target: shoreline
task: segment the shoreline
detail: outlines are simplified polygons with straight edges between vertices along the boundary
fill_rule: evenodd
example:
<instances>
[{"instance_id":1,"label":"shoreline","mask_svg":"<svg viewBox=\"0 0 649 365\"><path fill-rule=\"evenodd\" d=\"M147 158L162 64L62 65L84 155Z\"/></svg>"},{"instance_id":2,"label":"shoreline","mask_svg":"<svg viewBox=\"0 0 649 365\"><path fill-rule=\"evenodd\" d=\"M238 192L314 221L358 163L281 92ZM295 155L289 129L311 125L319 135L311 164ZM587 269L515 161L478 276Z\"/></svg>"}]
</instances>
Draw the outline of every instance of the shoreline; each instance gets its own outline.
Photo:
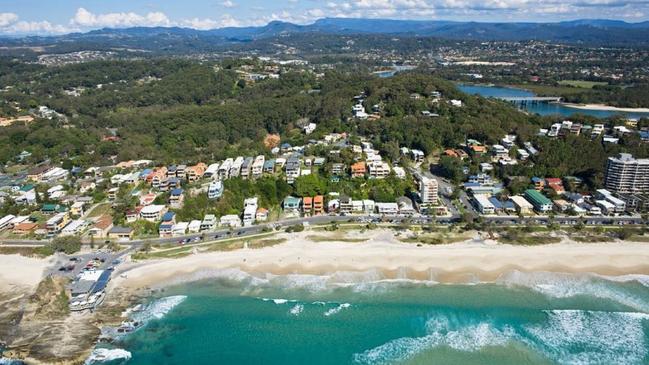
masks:
<instances>
[{"instance_id":1,"label":"shoreline","mask_svg":"<svg viewBox=\"0 0 649 365\"><path fill-rule=\"evenodd\" d=\"M625 108L615 107L603 104L578 104L561 102L559 104L569 108L577 109L582 110L610 111L614 112L633 113L649 113L649 108Z\"/></svg>"},{"instance_id":2,"label":"shoreline","mask_svg":"<svg viewBox=\"0 0 649 365\"><path fill-rule=\"evenodd\" d=\"M581 110L604 111L627 113L649 113L649 108L634 108L616 107L604 104L582 104L561 102L556 103L557 104L568 108ZM508 85L510 84L501 85L490 83L490 84L470 82L455 82L459 85L477 86L515 89L529 92L538 95L533 90L526 88L522 85Z\"/></svg>"},{"instance_id":3,"label":"shoreline","mask_svg":"<svg viewBox=\"0 0 649 365\"><path fill-rule=\"evenodd\" d=\"M421 282L425 284L464 284L469 285L485 283L507 284L517 272L556 275L590 275L612 280L646 280L641 275L649 275L649 243L634 242L580 243L563 236L561 242L534 246L502 244L476 232L463 235L457 243L430 245L410 242L413 232L378 229L367 231L346 231L328 232L309 230L298 233L279 233L275 236L282 239L282 243L260 248L244 248L222 251L198 252L183 257L136 261L130 259L118 266L108 288L108 299L95 314L84 316L71 315L64 320L66 329L84 334L71 339L77 346L69 353L58 353L51 363L80 361L91 354L100 326L117 324L122 320L118 313L165 288L202 280L233 280L240 282L252 277L269 279L278 276L296 276L290 279L300 281L299 276L323 276L327 284L344 285L395 280ZM20 282L23 295L18 298L7 297L5 306L27 300L53 261L0 255L6 266L0 266L0 294L12 293ZM10 344L8 353L35 363L50 363L41 359L48 354L22 352L20 342ZM38 321L31 324L20 324L23 332L22 339L28 339L43 328ZM52 323L45 321L52 328L62 329L58 320ZM23 271L30 274L26 277L20 276ZM44 341L59 341L53 337Z\"/></svg>"},{"instance_id":4,"label":"shoreline","mask_svg":"<svg viewBox=\"0 0 649 365\"><path fill-rule=\"evenodd\" d=\"M421 245L400 242L389 232L369 233L368 241L363 243L352 243L339 241L323 242L312 242L303 233L279 245L258 249L243 249L225 252L200 253L176 259L165 259L127 264L111 282L112 286L134 291L144 288L163 287L181 283L217 277L226 274L228 270L238 270L253 275L304 275L329 276L338 273L360 274L370 272L377 273L382 280L400 279L428 281L445 284L460 284L493 283L511 272L543 272L577 274L590 274L613 277L628 275L649 275L649 243L614 242L610 243L579 243L565 238L561 243L533 246L518 246L485 241L470 240L460 243L437 245Z\"/></svg>"}]
</instances>

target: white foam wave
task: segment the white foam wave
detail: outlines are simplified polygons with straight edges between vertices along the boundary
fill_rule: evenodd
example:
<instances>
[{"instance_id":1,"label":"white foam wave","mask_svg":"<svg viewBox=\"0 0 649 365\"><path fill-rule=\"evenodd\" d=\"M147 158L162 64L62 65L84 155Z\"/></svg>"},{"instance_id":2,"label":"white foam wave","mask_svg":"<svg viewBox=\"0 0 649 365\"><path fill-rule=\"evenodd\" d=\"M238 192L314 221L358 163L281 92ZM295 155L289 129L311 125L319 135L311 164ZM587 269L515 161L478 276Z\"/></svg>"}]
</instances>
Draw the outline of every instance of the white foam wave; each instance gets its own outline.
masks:
<instances>
[{"instance_id":1,"label":"white foam wave","mask_svg":"<svg viewBox=\"0 0 649 365\"><path fill-rule=\"evenodd\" d=\"M643 322L649 320L649 315L642 313L607 312L572 310L554 310L547 311L548 321L541 324L530 325L525 327L527 334L524 341L559 363L569 365L602 364L642 364L648 354L643 327Z\"/></svg>"},{"instance_id":2,"label":"white foam wave","mask_svg":"<svg viewBox=\"0 0 649 365\"><path fill-rule=\"evenodd\" d=\"M548 318L544 321L516 328L509 326L498 327L487 321L468 323L460 318L451 318L445 315L431 317L426 323L426 335L421 337L405 337L392 340L386 343L353 356L354 362L358 364L388 364L404 362L425 351L443 346L466 352L474 352L488 346L505 346L510 343L522 344L558 364L573 365L600 364L643 364L649 354L644 329L649 323L649 314L634 312L607 312L572 310L554 310L546 312Z\"/></svg>"},{"instance_id":3,"label":"white foam wave","mask_svg":"<svg viewBox=\"0 0 649 365\"><path fill-rule=\"evenodd\" d=\"M588 274L568 274L544 272L525 273L518 271L514 271L502 276L498 279L498 283L510 286L519 286L526 287L549 297L558 298L569 298L577 296L590 296L613 301L642 312L649 312L649 301L640 297L639 296L609 282L609 277L600 277ZM638 280L637 276L632 277L620 278L618 280L623 281Z\"/></svg>"},{"instance_id":4,"label":"white foam wave","mask_svg":"<svg viewBox=\"0 0 649 365\"><path fill-rule=\"evenodd\" d=\"M0 365L21 365L25 363L21 362L23 361L10 359L8 358L0 357Z\"/></svg>"},{"instance_id":5,"label":"white foam wave","mask_svg":"<svg viewBox=\"0 0 649 365\"><path fill-rule=\"evenodd\" d=\"M515 336L513 329L507 327L502 331L485 322L465 325L458 328L452 328L450 318L443 316L431 318L426 324L428 335L421 337L405 337L396 339L362 353L354 354L353 361L358 364L389 364L403 362L426 350L441 346L446 346L456 350L469 352L476 351L487 346L503 346Z\"/></svg>"},{"instance_id":6,"label":"white foam wave","mask_svg":"<svg viewBox=\"0 0 649 365\"><path fill-rule=\"evenodd\" d=\"M629 275L613 276L595 275L595 276L609 281L626 283L631 282L636 282L646 287L649 287L649 275L633 274L627 274Z\"/></svg>"},{"instance_id":7,"label":"white foam wave","mask_svg":"<svg viewBox=\"0 0 649 365\"><path fill-rule=\"evenodd\" d=\"M348 288L356 292L382 292L394 287L399 287L411 285L435 285L439 283L431 280L418 280L406 279L406 269L398 271L398 278L386 278L383 272L377 269L358 272L350 271L340 271L322 275L295 274L283 275L276 275L268 273L249 273L237 268L214 270L200 270L189 275L180 277L167 284L174 285L208 279L217 280L225 285L243 287L245 293L251 295L259 295L260 291L266 288L297 290L302 290L313 292L331 291L341 287Z\"/></svg>"},{"instance_id":8,"label":"white foam wave","mask_svg":"<svg viewBox=\"0 0 649 365\"><path fill-rule=\"evenodd\" d=\"M179 295L175 296L171 296L158 299L151 302L143 306L143 309L139 312L132 314L133 319L145 323L151 320L156 319L161 319L166 315L178 305L182 303L187 297L183 295Z\"/></svg>"},{"instance_id":9,"label":"white foam wave","mask_svg":"<svg viewBox=\"0 0 649 365\"><path fill-rule=\"evenodd\" d=\"M291 308L289 312L293 315L296 316L300 315L303 311L304 310L304 306L300 304L297 304Z\"/></svg>"},{"instance_id":10,"label":"white foam wave","mask_svg":"<svg viewBox=\"0 0 649 365\"><path fill-rule=\"evenodd\" d=\"M351 307L351 304L349 303L342 303L336 307L328 310L324 313L324 316L330 316L334 315L338 313L344 309Z\"/></svg>"},{"instance_id":11,"label":"white foam wave","mask_svg":"<svg viewBox=\"0 0 649 365\"><path fill-rule=\"evenodd\" d=\"M85 362L86 365L94 364L104 362L119 360L129 360L132 356L130 352L122 349L117 349L95 348Z\"/></svg>"},{"instance_id":12,"label":"white foam wave","mask_svg":"<svg viewBox=\"0 0 649 365\"><path fill-rule=\"evenodd\" d=\"M283 305L281 304L292 303L297 302L297 300L292 300L280 298L274 298L276 299L270 298L261 298L262 301L267 302L273 302L274 304Z\"/></svg>"}]
</instances>

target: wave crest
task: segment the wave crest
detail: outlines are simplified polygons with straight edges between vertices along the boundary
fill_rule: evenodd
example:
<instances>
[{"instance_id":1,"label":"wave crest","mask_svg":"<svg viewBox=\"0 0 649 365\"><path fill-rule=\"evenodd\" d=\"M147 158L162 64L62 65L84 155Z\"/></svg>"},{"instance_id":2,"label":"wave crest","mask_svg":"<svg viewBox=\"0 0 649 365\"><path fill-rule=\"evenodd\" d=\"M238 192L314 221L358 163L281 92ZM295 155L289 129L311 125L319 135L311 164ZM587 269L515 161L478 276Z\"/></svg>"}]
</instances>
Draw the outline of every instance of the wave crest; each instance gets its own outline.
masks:
<instances>
[{"instance_id":1,"label":"wave crest","mask_svg":"<svg viewBox=\"0 0 649 365\"><path fill-rule=\"evenodd\" d=\"M84 364L87 365L118 360L129 360L132 356L130 352L122 349L95 348L86 360Z\"/></svg>"}]
</instances>

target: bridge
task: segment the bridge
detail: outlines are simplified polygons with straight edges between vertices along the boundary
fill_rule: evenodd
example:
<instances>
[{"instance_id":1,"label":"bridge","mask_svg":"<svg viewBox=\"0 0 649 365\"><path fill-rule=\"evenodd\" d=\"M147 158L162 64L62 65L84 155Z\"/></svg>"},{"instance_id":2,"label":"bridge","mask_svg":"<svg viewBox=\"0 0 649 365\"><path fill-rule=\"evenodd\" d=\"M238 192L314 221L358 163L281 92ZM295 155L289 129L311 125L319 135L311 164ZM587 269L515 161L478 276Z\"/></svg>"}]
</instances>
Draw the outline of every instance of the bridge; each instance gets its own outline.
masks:
<instances>
[{"instance_id":1,"label":"bridge","mask_svg":"<svg viewBox=\"0 0 649 365\"><path fill-rule=\"evenodd\" d=\"M515 103L544 103L555 102L559 102L563 99L560 97L495 97L498 99L507 101Z\"/></svg>"}]
</instances>

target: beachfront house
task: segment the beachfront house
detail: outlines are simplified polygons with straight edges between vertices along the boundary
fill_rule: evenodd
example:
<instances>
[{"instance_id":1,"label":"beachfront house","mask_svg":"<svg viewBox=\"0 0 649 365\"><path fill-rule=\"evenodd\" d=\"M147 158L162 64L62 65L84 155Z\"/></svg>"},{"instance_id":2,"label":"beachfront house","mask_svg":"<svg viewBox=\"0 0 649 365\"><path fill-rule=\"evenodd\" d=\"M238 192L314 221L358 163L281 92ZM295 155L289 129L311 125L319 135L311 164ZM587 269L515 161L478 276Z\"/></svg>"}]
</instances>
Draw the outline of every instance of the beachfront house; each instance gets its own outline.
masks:
<instances>
[{"instance_id":1,"label":"beachfront house","mask_svg":"<svg viewBox=\"0 0 649 365\"><path fill-rule=\"evenodd\" d=\"M552 211L553 207L552 201L546 197L538 191L533 189L529 189L525 191L524 196L534 207L535 210L540 213L546 213Z\"/></svg>"},{"instance_id":2,"label":"beachfront house","mask_svg":"<svg viewBox=\"0 0 649 365\"><path fill-rule=\"evenodd\" d=\"M116 227L111 228L108 233L108 239L116 241L128 241L132 239L133 237L134 232L132 228L128 227L114 226Z\"/></svg>"},{"instance_id":3,"label":"beachfront house","mask_svg":"<svg viewBox=\"0 0 649 365\"><path fill-rule=\"evenodd\" d=\"M217 219L215 215L209 214L207 215L206 215L201 223L200 230L203 231L210 231L212 230L216 227L217 223Z\"/></svg>"},{"instance_id":4,"label":"beachfront house","mask_svg":"<svg viewBox=\"0 0 649 365\"><path fill-rule=\"evenodd\" d=\"M220 218L220 225L223 227L229 227L234 228L241 227L242 223L240 218L236 215L225 215Z\"/></svg>"}]
</instances>

